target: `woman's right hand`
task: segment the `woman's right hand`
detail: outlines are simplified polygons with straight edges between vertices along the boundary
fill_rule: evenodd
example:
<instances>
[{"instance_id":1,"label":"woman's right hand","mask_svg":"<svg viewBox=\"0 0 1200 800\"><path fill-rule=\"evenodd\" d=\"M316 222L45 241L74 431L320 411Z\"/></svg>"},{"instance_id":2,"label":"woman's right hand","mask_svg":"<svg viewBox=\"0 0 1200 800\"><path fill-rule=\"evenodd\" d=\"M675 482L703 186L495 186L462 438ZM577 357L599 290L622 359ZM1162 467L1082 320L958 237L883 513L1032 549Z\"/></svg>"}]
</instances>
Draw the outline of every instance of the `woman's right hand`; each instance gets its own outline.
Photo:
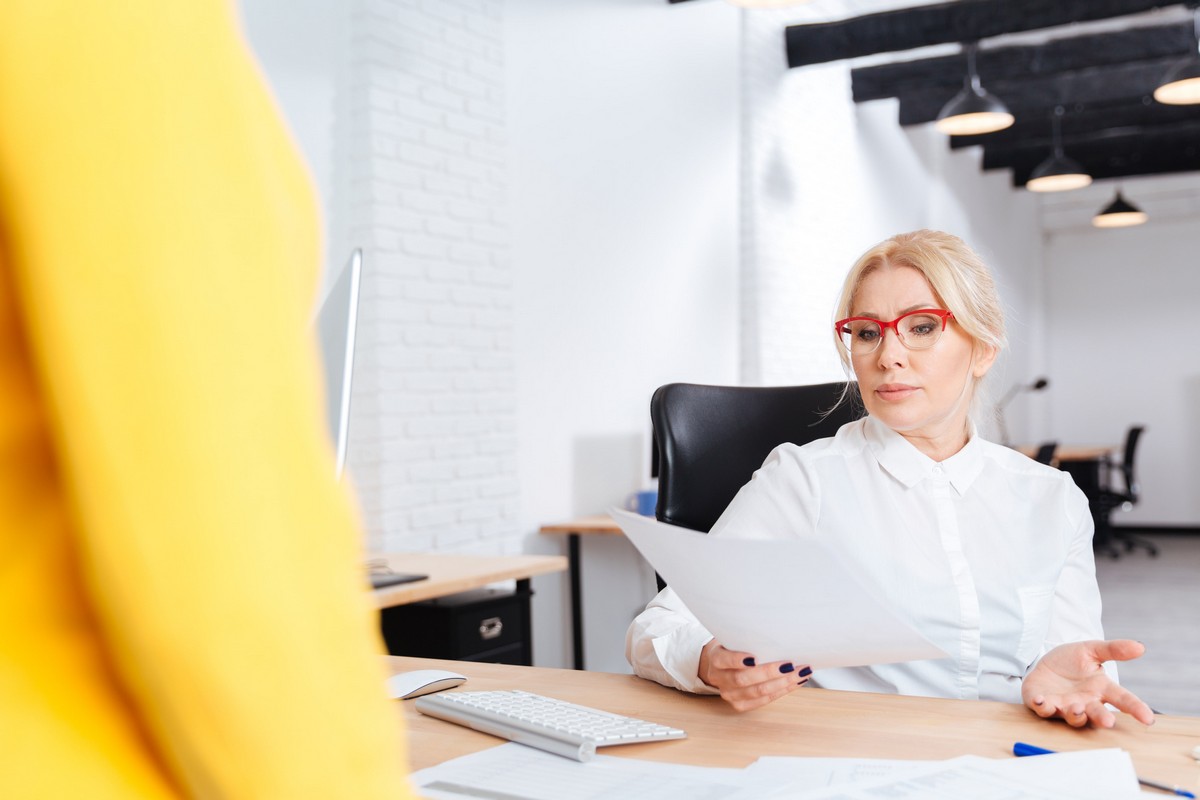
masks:
<instances>
[{"instance_id":1,"label":"woman's right hand","mask_svg":"<svg viewBox=\"0 0 1200 800\"><path fill-rule=\"evenodd\" d=\"M740 713L769 703L807 683L813 671L807 666L798 667L790 662L774 662L756 666L754 657L748 653L731 651L720 645L715 639L708 642L701 651L697 676L706 684L719 690L721 697Z\"/></svg>"}]
</instances>

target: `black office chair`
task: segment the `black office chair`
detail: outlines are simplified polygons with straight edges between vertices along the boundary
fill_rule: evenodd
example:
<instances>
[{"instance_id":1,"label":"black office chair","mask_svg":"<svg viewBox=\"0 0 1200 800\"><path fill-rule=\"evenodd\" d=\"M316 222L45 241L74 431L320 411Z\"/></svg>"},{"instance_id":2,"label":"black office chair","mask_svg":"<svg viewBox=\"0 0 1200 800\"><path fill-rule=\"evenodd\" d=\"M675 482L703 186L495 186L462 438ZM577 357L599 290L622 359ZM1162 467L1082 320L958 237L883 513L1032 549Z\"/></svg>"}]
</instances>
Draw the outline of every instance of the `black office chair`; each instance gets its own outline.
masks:
<instances>
[{"instance_id":1,"label":"black office chair","mask_svg":"<svg viewBox=\"0 0 1200 800\"><path fill-rule=\"evenodd\" d=\"M1034 460L1042 464L1050 465L1053 461L1059 443L1051 441L1041 444L1035 454Z\"/></svg>"},{"instance_id":2,"label":"black office chair","mask_svg":"<svg viewBox=\"0 0 1200 800\"><path fill-rule=\"evenodd\" d=\"M659 473L659 483L656 516L662 521L707 533L739 490L759 468L772 449L785 442L801 444L833 435L840 426L863 415L855 384L849 396L840 404L847 385L840 382L803 386L775 387L747 387L670 384L659 388L651 399L651 413Z\"/></svg>"},{"instance_id":3,"label":"black office chair","mask_svg":"<svg viewBox=\"0 0 1200 800\"><path fill-rule=\"evenodd\" d=\"M1139 500L1139 485L1136 478L1135 468L1137 448L1145 426L1133 426L1128 430L1120 464L1106 464L1106 475L1101 487L1098 498L1102 521L1108 535L1114 543L1124 545L1126 551L1130 552L1136 548L1143 548L1152 556L1157 556L1158 548L1152 542L1131 532L1112 526L1110 517L1112 512L1119 507L1128 512ZM1120 483L1114 482L1114 473L1119 473L1121 477Z\"/></svg>"}]
</instances>

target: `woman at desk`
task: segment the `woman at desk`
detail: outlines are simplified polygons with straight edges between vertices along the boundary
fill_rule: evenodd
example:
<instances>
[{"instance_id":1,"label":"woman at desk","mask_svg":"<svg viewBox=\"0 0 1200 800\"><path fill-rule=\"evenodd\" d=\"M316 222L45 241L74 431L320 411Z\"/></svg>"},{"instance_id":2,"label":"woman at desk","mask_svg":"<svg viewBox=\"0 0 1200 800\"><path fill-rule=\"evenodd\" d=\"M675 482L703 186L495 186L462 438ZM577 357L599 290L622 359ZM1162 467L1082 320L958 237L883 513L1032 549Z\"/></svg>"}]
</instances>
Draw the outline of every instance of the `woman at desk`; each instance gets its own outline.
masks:
<instances>
[{"instance_id":1,"label":"woman at desk","mask_svg":"<svg viewBox=\"0 0 1200 800\"><path fill-rule=\"evenodd\" d=\"M626 654L638 675L688 691L719 694L739 711L768 703L808 683L826 688L1024 703L1042 717L1060 717L1073 726L1114 724L1107 702L1149 725L1154 718L1148 706L1118 684L1110 661L1137 658L1143 645L1129 640L1103 641L1100 596L1094 573L1091 518L1086 499L1065 474L980 438L969 416L982 380L1006 343L1003 316L992 276L979 257L956 236L926 230L894 236L867 251L848 272L839 303L834 333L843 363L856 379L868 416L843 426L835 436L800 447L789 443L776 448L716 523L710 535L747 538L780 537L835 539L897 611L950 656L944 659L810 671L799 652L794 662L757 664L752 653L732 652L713 639L668 586L631 624ZM794 595L778 599L804 615L806 587L796 586Z\"/></svg>"}]
</instances>

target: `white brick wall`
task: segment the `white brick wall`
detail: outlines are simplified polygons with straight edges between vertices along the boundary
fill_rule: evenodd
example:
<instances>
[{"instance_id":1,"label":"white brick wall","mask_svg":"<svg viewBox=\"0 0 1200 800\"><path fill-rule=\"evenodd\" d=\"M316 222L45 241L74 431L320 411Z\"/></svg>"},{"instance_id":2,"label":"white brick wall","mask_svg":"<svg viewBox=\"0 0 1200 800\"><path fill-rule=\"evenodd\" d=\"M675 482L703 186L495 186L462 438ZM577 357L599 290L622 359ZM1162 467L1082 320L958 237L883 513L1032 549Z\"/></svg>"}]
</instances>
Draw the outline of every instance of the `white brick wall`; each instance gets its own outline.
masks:
<instances>
[{"instance_id":1,"label":"white brick wall","mask_svg":"<svg viewBox=\"0 0 1200 800\"><path fill-rule=\"evenodd\" d=\"M511 553L518 550L514 359L512 350L513 286L505 212L506 192L502 0L357 0L349 14L348 37L336 85L334 207L331 232L335 255L360 245L365 251L363 293L355 377L349 463L360 496L372 548L392 550L464 550Z\"/></svg>"}]
</instances>

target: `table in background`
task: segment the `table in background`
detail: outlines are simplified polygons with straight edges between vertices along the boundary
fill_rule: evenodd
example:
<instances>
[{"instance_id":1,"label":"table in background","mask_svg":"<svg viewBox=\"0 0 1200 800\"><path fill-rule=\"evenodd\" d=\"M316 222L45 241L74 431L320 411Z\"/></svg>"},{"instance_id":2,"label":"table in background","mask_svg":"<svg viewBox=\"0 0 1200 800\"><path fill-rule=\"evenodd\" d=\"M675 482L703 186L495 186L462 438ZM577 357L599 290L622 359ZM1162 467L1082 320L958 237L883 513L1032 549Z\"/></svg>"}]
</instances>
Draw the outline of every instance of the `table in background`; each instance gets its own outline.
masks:
<instances>
[{"instance_id":1,"label":"table in background","mask_svg":"<svg viewBox=\"0 0 1200 800\"><path fill-rule=\"evenodd\" d=\"M476 657L532 663L530 589L530 577L564 570L568 565L562 556L539 555L488 556L416 553L379 554L395 572L426 574L427 579L372 590L379 611L381 629L391 651L460 658ZM515 593L475 592L477 596L463 595L491 584L515 579ZM440 606L436 603L414 604L448 598L453 595L460 596Z\"/></svg>"},{"instance_id":2,"label":"table in background","mask_svg":"<svg viewBox=\"0 0 1200 800\"><path fill-rule=\"evenodd\" d=\"M1060 722L1039 719L1021 705L982 701L937 699L804 688L752 712L739 714L717 697L686 694L630 675L391 657L388 662L393 671L433 668L453 669L469 678L460 690L520 689L685 729L687 739L604 748L603 754L691 765L742 768L761 756L849 757L939 760L970 754L993 758L1010 757L1014 742L1023 741L1061 751L1119 746L1130 753L1138 775L1200 792L1200 766L1189 754L1200 741L1200 718L1162 715L1148 728L1122 714L1113 729L1072 729ZM408 749L412 769L421 769L502 743L500 739L418 713L409 700L400 703L407 727Z\"/></svg>"},{"instance_id":3,"label":"table in background","mask_svg":"<svg viewBox=\"0 0 1200 800\"><path fill-rule=\"evenodd\" d=\"M584 670L584 657L581 600L581 572L580 535L624 535L620 527L606 514L583 517L560 524L543 525L540 529L541 534L567 534L571 603L572 632L573 642L573 665L576 670Z\"/></svg>"},{"instance_id":4,"label":"table in background","mask_svg":"<svg viewBox=\"0 0 1200 800\"><path fill-rule=\"evenodd\" d=\"M1111 446L1060 446L1055 449L1055 454L1052 463L1056 466L1063 462L1100 462L1106 460L1118 448ZM1021 445L1014 448L1031 458L1035 457L1039 445Z\"/></svg>"}]
</instances>

